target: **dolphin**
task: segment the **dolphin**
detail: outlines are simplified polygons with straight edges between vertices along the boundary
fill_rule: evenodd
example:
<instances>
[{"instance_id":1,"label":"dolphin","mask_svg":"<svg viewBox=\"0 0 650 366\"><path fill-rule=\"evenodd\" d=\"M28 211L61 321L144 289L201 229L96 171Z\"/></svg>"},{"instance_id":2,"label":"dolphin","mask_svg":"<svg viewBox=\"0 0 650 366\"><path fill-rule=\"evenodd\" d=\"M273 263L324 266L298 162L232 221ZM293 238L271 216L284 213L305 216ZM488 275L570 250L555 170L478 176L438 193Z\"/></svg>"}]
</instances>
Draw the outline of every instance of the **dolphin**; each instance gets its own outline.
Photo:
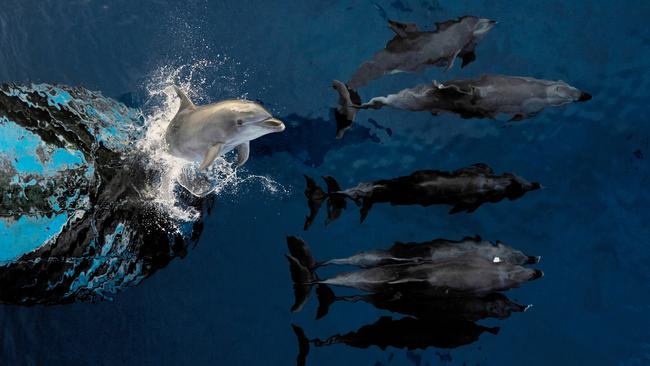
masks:
<instances>
[{"instance_id":1,"label":"dolphin","mask_svg":"<svg viewBox=\"0 0 650 366\"><path fill-rule=\"evenodd\" d=\"M315 272L320 265L327 262L318 262L314 259L308 246L298 238L286 237L289 254L285 255L289 263L291 276L294 286L295 302L291 311L299 311L308 300L312 286L319 285L319 299L330 297L321 285L341 286L375 294L389 295L399 293L403 295L422 297L482 297L494 292L504 291L518 287L525 282L537 279L543 276L542 271L503 261L487 258L482 254L474 252L465 252L464 254L443 256L434 260L418 262L402 262L398 264L381 264L349 272L340 273L325 279L320 279ZM443 252L449 252L449 248L443 248ZM538 262L529 261L525 264ZM338 264L351 264L343 262Z\"/></svg>"},{"instance_id":2,"label":"dolphin","mask_svg":"<svg viewBox=\"0 0 650 366\"><path fill-rule=\"evenodd\" d=\"M353 118L355 114L349 109L379 109L385 106L412 111L426 111L436 115L446 112L454 113L463 118L481 118L496 119L499 114L509 115L512 121L521 121L535 116L547 107L558 107L574 102L583 102L592 99L591 95L572 86L563 81L554 81L515 76L495 75L483 75L479 79L453 80L441 83L434 81L429 85L419 85L413 88L405 89L395 94L373 98L369 101L360 105L349 97L348 87L340 81L334 80L333 87L339 94L339 108Z\"/></svg>"},{"instance_id":3,"label":"dolphin","mask_svg":"<svg viewBox=\"0 0 650 366\"><path fill-rule=\"evenodd\" d=\"M201 161L199 170L203 171L219 156L227 153L234 149L238 150L237 167L242 165L249 159L250 141L267 134L277 132L282 132L285 128L284 123L274 117L264 108L260 104L246 100L227 100L203 106L196 106L178 86L172 86L181 101L179 110L170 123L165 134L165 140L169 151L172 155L191 161Z\"/></svg>"},{"instance_id":4,"label":"dolphin","mask_svg":"<svg viewBox=\"0 0 650 366\"><path fill-rule=\"evenodd\" d=\"M389 316L382 316L374 323L362 326L358 330L342 334L333 335L323 340L318 338L309 339L302 328L292 323L292 328L297 338L299 350L296 360L296 366L305 366L312 345L316 347L321 347L339 344L344 344L351 347L364 349L375 346L385 351L389 347L412 350L419 349L423 350L432 347L436 348L451 349L477 342L483 333L498 335L500 327L488 327L470 321L456 320L441 320L419 319L411 317L404 317L396 320Z\"/></svg>"},{"instance_id":5,"label":"dolphin","mask_svg":"<svg viewBox=\"0 0 650 366\"><path fill-rule=\"evenodd\" d=\"M443 66L448 70L452 68L456 58L461 58L463 67L475 60L475 47L495 25L497 21L473 16L464 16L457 19L436 23L436 31L421 31L415 23L402 23L390 20L388 26L396 34L387 44L385 48L374 54L371 60L364 62L353 75L348 83L351 88L357 89L366 85L371 81L386 75L401 72L419 72L430 66Z\"/></svg>"},{"instance_id":6,"label":"dolphin","mask_svg":"<svg viewBox=\"0 0 650 366\"><path fill-rule=\"evenodd\" d=\"M406 292L384 293L376 293L360 295L338 296L327 286L322 284L317 287L316 292L318 300L318 307L316 319L320 319L327 315L332 304L340 301L353 303L362 302L369 304L378 309L414 317L419 319L458 320L476 321L488 318L506 319L514 312L524 312L530 307L516 303L503 294L497 292L479 297L474 296L464 297L447 297L425 296L416 293Z\"/></svg>"},{"instance_id":7,"label":"dolphin","mask_svg":"<svg viewBox=\"0 0 650 366\"><path fill-rule=\"evenodd\" d=\"M451 214L462 212L472 213L485 202L498 202L504 199L515 200L527 193L542 188L538 182L531 182L511 173L496 174L489 166L480 163L453 171L423 170L415 171L411 175L360 183L354 187L342 191L334 177L328 176L323 177L329 190L326 194L309 176L305 176L307 187L305 193L310 209L303 228L307 230L313 222L323 201L327 202L327 224L337 219L346 207L346 199L350 199L361 206L361 222L363 222L374 203L389 203L393 205L415 205L428 206L436 204L444 204L453 206L449 212Z\"/></svg>"},{"instance_id":8,"label":"dolphin","mask_svg":"<svg viewBox=\"0 0 650 366\"><path fill-rule=\"evenodd\" d=\"M493 262L480 257L466 256L435 262L396 264L386 265L337 274L325 279L319 279L315 272L303 264L300 259L287 254L286 257L289 262L291 275L295 289L304 288L300 292L296 292L296 303L291 310L296 311L302 307L309 295L309 290L311 286L322 284L349 288L371 293L388 293L403 292L416 293L422 296L462 297L471 296L484 296L493 292L499 292L518 287L524 283L543 277L543 271L503 262Z\"/></svg>"},{"instance_id":9,"label":"dolphin","mask_svg":"<svg viewBox=\"0 0 650 366\"><path fill-rule=\"evenodd\" d=\"M505 262L516 265L533 264L539 263L541 257L527 255L499 241L495 244L487 240L483 240L478 236L473 237L466 237L460 240L437 239L419 243L408 242L410 243L397 242L388 249L364 251L348 257L333 259L322 262L315 262L310 259L305 265L310 268L332 265L347 265L365 268L370 268L388 264L398 264L432 262L437 262L469 255L483 258L495 262ZM296 258L311 258L310 250L303 240L294 236L287 236L287 244L291 255Z\"/></svg>"}]
</instances>

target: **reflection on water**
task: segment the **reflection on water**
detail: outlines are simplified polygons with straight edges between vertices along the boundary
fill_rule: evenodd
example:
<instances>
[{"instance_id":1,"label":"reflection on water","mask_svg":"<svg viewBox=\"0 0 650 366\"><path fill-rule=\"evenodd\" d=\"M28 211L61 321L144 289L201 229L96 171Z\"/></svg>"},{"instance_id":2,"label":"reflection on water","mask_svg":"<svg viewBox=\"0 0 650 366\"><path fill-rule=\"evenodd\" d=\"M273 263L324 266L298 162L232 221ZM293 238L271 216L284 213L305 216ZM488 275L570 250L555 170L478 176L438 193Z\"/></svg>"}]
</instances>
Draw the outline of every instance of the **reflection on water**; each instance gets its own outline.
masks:
<instances>
[{"instance_id":1,"label":"reflection on water","mask_svg":"<svg viewBox=\"0 0 650 366\"><path fill-rule=\"evenodd\" d=\"M397 319L387 316L379 318L375 323L363 326L356 330L343 334L336 334L322 340L318 338L309 339L299 326L291 325L298 339L299 353L297 357L297 366L305 365L311 344L317 347L321 347L338 344L343 344L358 348L378 347L383 350L389 347L412 350L417 349L426 349L430 347L450 349L470 344L477 341L484 332L496 335L499 331L499 327L486 327L470 321L456 320L443 320L419 319L408 317Z\"/></svg>"},{"instance_id":2,"label":"reflection on water","mask_svg":"<svg viewBox=\"0 0 650 366\"><path fill-rule=\"evenodd\" d=\"M539 263L539 257L532 257L499 242L495 244L476 237L468 237L458 241L439 239L422 243L397 243L387 250L370 250L345 258L318 261L311 255L311 250L303 240L289 235L287 243L290 254L286 255L289 262L295 297L295 302L291 309L294 313L300 311L306 303L314 286L318 301L317 319L322 319L328 314L331 306L337 302L361 302L391 313L405 315L399 319L384 315L376 321L351 332L333 335L325 339L309 338L300 326L291 324L299 345L298 366L305 365L311 346L320 347L339 344L360 348L376 346L383 350L389 347L407 349L454 348L474 343L485 332L497 335L500 327L489 327L476 323L486 318L505 319L515 312L524 312L528 307L512 301L501 292L541 277L541 271L527 268L522 265ZM340 273L321 280L315 272L317 268L330 265L357 266L358 270ZM330 285L352 288L365 293L355 295L337 296Z\"/></svg>"}]
</instances>

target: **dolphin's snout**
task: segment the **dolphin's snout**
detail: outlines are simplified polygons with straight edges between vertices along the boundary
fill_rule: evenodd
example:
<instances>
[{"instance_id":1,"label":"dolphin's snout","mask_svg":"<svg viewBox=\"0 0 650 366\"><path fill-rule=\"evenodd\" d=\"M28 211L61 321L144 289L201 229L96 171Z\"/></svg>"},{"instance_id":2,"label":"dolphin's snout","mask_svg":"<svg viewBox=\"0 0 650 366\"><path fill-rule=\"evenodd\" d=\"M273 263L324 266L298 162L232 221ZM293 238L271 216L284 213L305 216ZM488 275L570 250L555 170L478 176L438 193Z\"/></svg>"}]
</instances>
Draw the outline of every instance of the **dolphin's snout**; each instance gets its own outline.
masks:
<instances>
[{"instance_id":1,"label":"dolphin's snout","mask_svg":"<svg viewBox=\"0 0 650 366\"><path fill-rule=\"evenodd\" d=\"M589 93L583 92L582 91L578 99L579 102L583 102L588 101L592 99L592 97Z\"/></svg>"},{"instance_id":2,"label":"dolphin's snout","mask_svg":"<svg viewBox=\"0 0 650 366\"><path fill-rule=\"evenodd\" d=\"M283 122L277 119L273 118L269 118L269 119L263 121L262 123L265 127L269 127L276 130L280 132L285 130L285 126Z\"/></svg>"},{"instance_id":3,"label":"dolphin's snout","mask_svg":"<svg viewBox=\"0 0 650 366\"><path fill-rule=\"evenodd\" d=\"M534 280L541 278L544 276L544 273L540 270L535 269L530 279L531 281Z\"/></svg>"}]
</instances>

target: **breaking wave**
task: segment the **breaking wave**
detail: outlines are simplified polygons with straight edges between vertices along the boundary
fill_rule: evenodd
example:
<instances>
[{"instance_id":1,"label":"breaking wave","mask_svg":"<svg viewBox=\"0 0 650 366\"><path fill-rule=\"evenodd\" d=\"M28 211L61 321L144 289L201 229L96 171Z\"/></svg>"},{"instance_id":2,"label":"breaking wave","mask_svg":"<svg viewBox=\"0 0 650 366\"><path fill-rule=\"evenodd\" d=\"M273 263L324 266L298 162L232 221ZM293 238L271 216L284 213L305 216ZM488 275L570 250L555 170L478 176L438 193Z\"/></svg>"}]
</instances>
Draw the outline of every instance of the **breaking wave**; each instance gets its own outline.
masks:
<instances>
[{"instance_id":1,"label":"breaking wave","mask_svg":"<svg viewBox=\"0 0 650 366\"><path fill-rule=\"evenodd\" d=\"M269 177L250 174L234 167L223 157L195 182L203 183L200 194L191 194L176 183L184 176L196 177L196 164L176 158L166 153L163 141L164 132L180 103L167 90L174 83L190 91L196 101L202 102L210 87L222 87L231 97L245 97L241 90L246 79L233 76L234 65L227 57L218 61L200 61L188 66L159 68L146 83L146 102L141 109L136 109L81 87L72 88L60 85L0 85L0 239L4 240L0 252L0 303L31 305L65 303L80 300L91 301L113 298L118 292L138 284L177 257L183 257L199 239L204 226L204 220L216 196L222 193L237 194L242 188L254 184L270 194L284 194L288 191ZM207 72L214 74L213 68L223 71L224 78L219 83L200 76Z\"/></svg>"}]
</instances>

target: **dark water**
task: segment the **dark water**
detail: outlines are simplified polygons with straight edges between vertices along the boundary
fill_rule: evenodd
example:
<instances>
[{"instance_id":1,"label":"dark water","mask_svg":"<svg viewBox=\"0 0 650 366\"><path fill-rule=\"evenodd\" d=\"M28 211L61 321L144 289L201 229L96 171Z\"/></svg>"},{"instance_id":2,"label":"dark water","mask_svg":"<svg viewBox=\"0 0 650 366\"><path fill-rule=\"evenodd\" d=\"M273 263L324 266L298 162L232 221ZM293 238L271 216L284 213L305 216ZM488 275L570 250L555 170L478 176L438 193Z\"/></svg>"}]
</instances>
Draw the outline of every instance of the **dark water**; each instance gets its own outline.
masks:
<instances>
[{"instance_id":1,"label":"dark water","mask_svg":"<svg viewBox=\"0 0 650 366\"><path fill-rule=\"evenodd\" d=\"M648 73L650 5L645 1L492 1L488 2L415 0L377 1L174 2L156 1L3 1L0 8L0 81L36 81L82 85L139 106L146 104L143 89L156 70L175 70L202 60L217 60L222 64L199 69L204 82L196 100L209 101L247 94L290 123L284 136L268 136L254 142L253 155L245 170L270 177L292 190L290 195L273 195L253 183L219 196L197 247L187 256L109 302L26 308L1 306L1 363L11 365L219 364L228 365L293 365L298 347L290 323L301 324L308 336L324 338L374 322L383 313L363 304L335 303L326 319L315 321L315 300L297 315L289 312L292 299L284 236L301 234L319 258L343 257L359 250L388 246L394 241L422 241L440 237L456 239L476 233L489 240L500 240L541 257L545 277L510 293L510 297L534 307L503 321L486 321L482 324L502 326L499 335L484 334L477 343L451 350L408 351L352 348L341 345L311 349L308 365L549 365L650 365L648 238L649 129L647 121L650 81ZM498 73L564 80L595 95L592 102L546 111L532 121L504 128L498 123L386 110L360 113L360 126L340 142L333 141L334 125L329 112L336 99L329 85L333 78L344 78L391 37L384 16L432 28L434 22L467 14L479 15L500 21L478 48L477 61L464 69L455 68L446 75L436 68L419 75L393 75L371 84L362 94L369 97L423 82ZM302 233L305 208L302 174L334 174L345 187L360 181L409 173L419 168L453 169L477 162L489 163L497 172L511 171L543 183L546 188L516 201L487 205L470 215L449 216L445 207L375 207L365 223L359 226L356 210L350 210L334 225L324 228L320 219L308 233Z\"/></svg>"}]
</instances>

